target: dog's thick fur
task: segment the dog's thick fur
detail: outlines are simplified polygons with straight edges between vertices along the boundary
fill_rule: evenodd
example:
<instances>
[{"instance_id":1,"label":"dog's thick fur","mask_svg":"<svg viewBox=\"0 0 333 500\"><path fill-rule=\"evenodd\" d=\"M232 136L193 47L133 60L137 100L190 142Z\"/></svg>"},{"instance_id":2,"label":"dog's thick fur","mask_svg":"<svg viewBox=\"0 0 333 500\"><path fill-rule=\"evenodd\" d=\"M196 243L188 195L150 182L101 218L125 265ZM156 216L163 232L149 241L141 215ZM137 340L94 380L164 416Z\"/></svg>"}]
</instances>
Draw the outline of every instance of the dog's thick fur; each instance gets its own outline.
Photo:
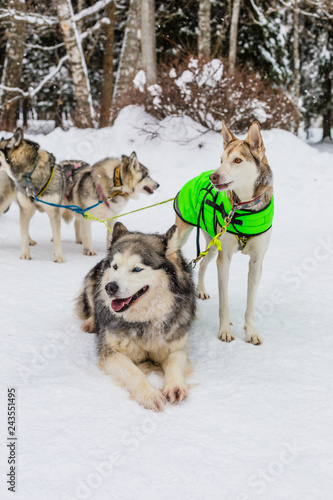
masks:
<instances>
[{"instance_id":1,"label":"dog's thick fur","mask_svg":"<svg viewBox=\"0 0 333 500\"><path fill-rule=\"evenodd\" d=\"M140 193L152 194L160 185L150 177L149 170L138 161L135 151L129 156L123 155L121 159L113 158L107 158L96 163L92 167L86 164L76 169L72 168L72 174L69 176L71 165L75 166L78 162L74 160L61 162L67 178L66 196L63 202L77 205L83 208L95 205L101 198L101 191L107 200L88 212L100 219L107 219L119 214L130 198L137 198ZM83 243L83 254L92 255L96 254L92 247L91 228L91 221L84 218L80 215L76 215L75 225L76 243ZM117 167L120 167L121 186L114 186L114 172ZM73 213L66 210L63 215L66 221L71 220ZM111 230L115 221L109 220L108 226ZM107 232L107 245L111 233ZM121 193L113 197L113 193Z\"/></svg>"},{"instance_id":2,"label":"dog's thick fur","mask_svg":"<svg viewBox=\"0 0 333 500\"><path fill-rule=\"evenodd\" d=\"M20 209L21 253L21 259L30 259L29 243L31 243L29 236L29 223L36 210L45 211L49 217L53 235L54 253L54 262L64 262L64 258L62 252L60 231L61 221L59 208L45 205L34 200L34 196L40 192L46 184L50 177L54 164L55 168L52 180L46 189L40 197L41 200L57 204L61 203L63 196L65 185L65 179L63 171L59 166L55 164L55 159L53 155L43 150L40 150L38 144L32 141L24 139L22 130L18 128L10 139L2 139L0 142L0 168L4 170L15 184L16 189L17 199ZM31 180L28 190L24 176L31 174ZM34 189L33 193L32 185Z\"/></svg>"},{"instance_id":3,"label":"dog's thick fur","mask_svg":"<svg viewBox=\"0 0 333 500\"><path fill-rule=\"evenodd\" d=\"M8 209L12 201L16 200L16 191L14 181L11 179L9 177L5 171L1 169L4 158L3 153L0 152L0 215Z\"/></svg>"},{"instance_id":4,"label":"dog's thick fur","mask_svg":"<svg viewBox=\"0 0 333 500\"><path fill-rule=\"evenodd\" d=\"M262 210L270 203L273 193L273 177L265 154L265 150L258 122L254 122L249 129L248 134L245 140L238 140L229 130L223 121L222 134L224 151L221 158L221 164L209 178L216 189L222 191L226 190L230 200L233 199L238 203L250 201L264 193L263 200L250 210L257 211ZM256 345L261 344L262 340L255 328L254 317L255 299L261 275L263 259L268 247L272 229L252 238L241 251L250 256L248 282L247 306L245 316L245 327L246 341ZM220 237L222 250L218 253L217 260L219 292L219 309L220 321L219 336L220 340L229 342L235 339L231 333L228 300L228 282L229 268L233 254L239 250L239 245L235 235L226 232ZM208 264L215 254L216 248L214 244L210 249L208 255L201 261L198 279L198 297L202 299L209 299L204 283L204 275ZM177 214L176 219L181 245L185 243L193 227L186 223ZM207 243L212 239L208 234L204 233Z\"/></svg>"},{"instance_id":5,"label":"dog's thick fur","mask_svg":"<svg viewBox=\"0 0 333 500\"><path fill-rule=\"evenodd\" d=\"M106 257L89 272L84 281L84 287L77 298L76 310L80 318L86 321L82 325L83 330L97 333L100 362L100 367L118 383L124 386L135 400L147 408L157 411L162 410L166 399L173 403L179 402L186 397L188 391L185 381L185 373L189 364L187 357L188 334L195 311L195 292L190 272L179 250L179 244L176 226L172 226L165 235L152 234L148 235L136 232L130 232L118 221L114 227L111 245ZM148 380L138 366L148 361L159 364L163 369L165 376L163 392L157 390Z\"/></svg>"}]
</instances>

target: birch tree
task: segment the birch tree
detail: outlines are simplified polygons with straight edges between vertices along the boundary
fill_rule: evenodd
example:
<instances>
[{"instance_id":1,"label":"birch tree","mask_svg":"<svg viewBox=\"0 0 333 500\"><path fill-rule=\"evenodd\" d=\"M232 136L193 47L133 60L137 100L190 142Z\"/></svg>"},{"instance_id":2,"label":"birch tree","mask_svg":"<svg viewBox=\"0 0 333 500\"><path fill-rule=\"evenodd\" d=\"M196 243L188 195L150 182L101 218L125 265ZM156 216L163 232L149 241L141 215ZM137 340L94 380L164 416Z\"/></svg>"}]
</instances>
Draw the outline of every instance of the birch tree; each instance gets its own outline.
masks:
<instances>
[{"instance_id":1,"label":"birch tree","mask_svg":"<svg viewBox=\"0 0 333 500\"><path fill-rule=\"evenodd\" d=\"M156 83L157 75L156 52L155 16L155 0L141 0L141 40L142 62L143 69L145 70L146 76L146 82L148 86Z\"/></svg>"},{"instance_id":2,"label":"birch tree","mask_svg":"<svg viewBox=\"0 0 333 500\"><path fill-rule=\"evenodd\" d=\"M211 53L211 30L210 26L211 14L211 0L199 0L198 25L198 54L199 58L206 58L210 57Z\"/></svg>"},{"instance_id":3,"label":"birch tree","mask_svg":"<svg viewBox=\"0 0 333 500\"><path fill-rule=\"evenodd\" d=\"M240 12L241 0L233 0L232 14L230 32L229 45L228 68L229 73L232 74L234 70L236 64L237 52L238 28L239 18Z\"/></svg>"},{"instance_id":4,"label":"birch tree","mask_svg":"<svg viewBox=\"0 0 333 500\"><path fill-rule=\"evenodd\" d=\"M75 112L73 115L74 123L78 128L92 127L94 115L88 72L82 48L81 40L79 34L78 29L74 20L74 14L71 0L56 0L56 6L62 34L67 54L73 82L76 104Z\"/></svg>"},{"instance_id":5,"label":"birch tree","mask_svg":"<svg viewBox=\"0 0 333 500\"><path fill-rule=\"evenodd\" d=\"M139 57L140 53L140 40L139 36L140 28L140 4L141 0L131 0L130 2L127 21L124 35L116 79L114 91L114 97L118 98L129 92L134 78L138 68Z\"/></svg>"},{"instance_id":6,"label":"birch tree","mask_svg":"<svg viewBox=\"0 0 333 500\"><path fill-rule=\"evenodd\" d=\"M20 93L18 90L5 90L10 88L19 89L20 87L22 72L22 65L24 53L24 45L26 34L26 30L24 17L25 11L25 0L8 0L8 8L13 12L10 23L6 47L6 52L2 74L1 85L5 88L0 88L0 99L2 106L1 125L3 130L11 131L15 129L19 101L17 98ZM15 13L21 14L19 19L16 18Z\"/></svg>"},{"instance_id":7,"label":"birch tree","mask_svg":"<svg viewBox=\"0 0 333 500\"><path fill-rule=\"evenodd\" d=\"M114 47L114 36L115 14L116 6L114 2L107 7L106 15L109 21L105 29L105 34L106 38L104 46L103 67L103 84L101 98L100 127L105 127L109 125L110 121L110 115L112 99L113 81L113 69Z\"/></svg>"}]
</instances>

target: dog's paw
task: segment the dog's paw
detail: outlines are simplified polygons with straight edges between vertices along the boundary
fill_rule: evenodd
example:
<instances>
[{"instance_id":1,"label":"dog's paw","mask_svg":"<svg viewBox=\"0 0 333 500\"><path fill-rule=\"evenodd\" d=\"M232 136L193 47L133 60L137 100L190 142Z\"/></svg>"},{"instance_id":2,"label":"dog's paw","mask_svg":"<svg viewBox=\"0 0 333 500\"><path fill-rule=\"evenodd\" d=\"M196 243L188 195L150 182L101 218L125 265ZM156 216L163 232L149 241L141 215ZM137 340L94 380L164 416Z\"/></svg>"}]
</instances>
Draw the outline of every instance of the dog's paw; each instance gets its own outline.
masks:
<instances>
[{"instance_id":1,"label":"dog's paw","mask_svg":"<svg viewBox=\"0 0 333 500\"><path fill-rule=\"evenodd\" d=\"M35 241L29 237L29 246L35 246L37 244L36 241Z\"/></svg>"},{"instance_id":2,"label":"dog's paw","mask_svg":"<svg viewBox=\"0 0 333 500\"><path fill-rule=\"evenodd\" d=\"M64 263L65 261L64 257L62 256L64 255L58 255L54 257L54 262L59 263Z\"/></svg>"},{"instance_id":3,"label":"dog's paw","mask_svg":"<svg viewBox=\"0 0 333 500\"><path fill-rule=\"evenodd\" d=\"M246 336L246 342L250 343L254 345L260 345L262 344L262 340L260 336L257 334L253 334L249 336Z\"/></svg>"},{"instance_id":4,"label":"dog's paw","mask_svg":"<svg viewBox=\"0 0 333 500\"><path fill-rule=\"evenodd\" d=\"M210 298L210 295L204 290L198 290L197 293L197 297L202 300L206 300Z\"/></svg>"},{"instance_id":5,"label":"dog's paw","mask_svg":"<svg viewBox=\"0 0 333 500\"><path fill-rule=\"evenodd\" d=\"M254 345L258 345L262 344L262 340L261 338L255 330L254 328L250 328L244 327L246 336L246 342L251 343Z\"/></svg>"},{"instance_id":6,"label":"dog's paw","mask_svg":"<svg viewBox=\"0 0 333 500\"><path fill-rule=\"evenodd\" d=\"M149 389L143 394L139 398L135 397L136 400L147 409L150 409L156 412L164 410L165 398L161 392L159 390L155 389Z\"/></svg>"},{"instance_id":7,"label":"dog's paw","mask_svg":"<svg viewBox=\"0 0 333 500\"><path fill-rule=\"evenodd\" d=\"M84 248L83 253L84 255L91 256L97 255L95 251L91 249Z\"/></svg>"},{"instance_id":8,"label":"dog's paw","mask_svg":"<svg viewBox=\"0 0 333 500\"><path fill-rule=\"evenodd\" d=\"M188 389L186 385L181 383L179 384L173 385L169 385L165 386L163 390L163 394L168 401L173 404L178 403L179 403L188 396Z\"/></svg>"},{"instance_id":9,"label":"dog's paw","mask_svg":"<svg viewBox=\"0 0 333 500\"><path fill-rule=\"evenodd\" d=\"M88 333L94 333L96 330L95 322L93 317L89 317L86 321L85 320L81 326L81 328L82 330Z\"/></svg>"},{"instance_id":10,"label":"dog's paw","mask_svg":"<svg viewBox=\"0 0 333 500\"><path fill-rule=\"evenodd\" d=\"M20 259L25 260L31 260L31 257L29 252L22 252L20 258Z\"/></svg>"},{"instance_id":11,"label":"dog's paw","mask_svg":"<svg viewBox=\"0 0 333 500\"><path fill-rule=\"evenodd\" d=\"M234 336L232 334L230 330L222 330L221 332L220 330L218 337L221 341L226 342L230 342L234 340Z\"/></svg>"}]
</instances>

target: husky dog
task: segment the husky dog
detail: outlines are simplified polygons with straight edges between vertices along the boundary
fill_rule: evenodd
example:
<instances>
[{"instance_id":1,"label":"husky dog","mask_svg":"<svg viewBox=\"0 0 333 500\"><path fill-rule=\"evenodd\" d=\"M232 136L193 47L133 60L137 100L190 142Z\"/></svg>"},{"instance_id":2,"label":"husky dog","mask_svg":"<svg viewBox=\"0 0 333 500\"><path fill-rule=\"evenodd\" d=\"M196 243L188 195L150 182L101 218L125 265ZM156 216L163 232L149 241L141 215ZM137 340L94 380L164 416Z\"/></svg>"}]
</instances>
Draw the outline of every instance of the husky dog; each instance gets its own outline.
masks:
<instances>
[{"instance_id":1,"label":"husky dog","mask_svg":"<svg viewBox=\"0 0 333 500\"><path fill-rule=\"evenodd\" d=\"M5 163L5 159L4 155L0 151L0 215L6 211L9 207L12 201L16 200L16 191L14 182L9 177L3 169L1 171L2 163Z\"/></svg>"},{"instance_id":2,"label":"husky dog","mask_svg":"<svg viewBox=\"0 0 333 500\"><path fill-rule=\"evenodd\" d=\"M56 163L53 155L40 149L38 144L32 141L24 139L22 130L18 128L9 140L1 139L0 144L0 155L1 169L5 170L9 177L14 181L17 193L17 199L20 209L21 253L21 259L30 259L29 240L29 223L36 210L45 211L49 217L53 234L54 262L64 262L61 245L60 230L61 221L59 208L47 205L36 201L36 196L43 201L56 204L60 204L62 200L65 186L65 179L63 171Z\"/></svg>"},{"instance_id":3,"label":"husky dog","mask_svg":"<svg viewBox=\"0 0 333 500\"><path fill-rule=\"evenodd\" d=\"M67 179L64 203L73 203L83 208L87 208L101 202L97 207L89 210L92 215L101 219L107 219L119 214L130 198L137 198L140 193L152 194L160 185L150 177L149 170L138 161L136 153L134 151L130 156L122 155L121 159L113 158L107 158L98 162L91 167L86 163L74 160L61 162ZM88 255L97 255L92 247L91 228L91 221L84 218L77 213L75 223L76 243L83 243L83 254ZM67 222L72 218L73 213L66 210L63 215ZM108 227L112 230L114 220L108 221ZM107 231L107 245L111 234Z\"/></svg>"},{"instance_id":4,"label":"husky dog","mask_svg":"<svg viewBox=\"0 0 333 500\"><path fill-rule=\"evenodd\" d=\"M254 312L256 292L260 281L263 259L269 244L274 210L273 187L273 176L265 155L265 149L260 131L259 123L255 121L250 127L245 140L239 140L231 133L223 121L222 132L224 151L221 158L221 164L215 171L204 173L186 184L178 194L175 201L176 223L182 245L186 242L193 225L199 225L204 231L205 238L208 243L214 235L218 234L225 223L224 219L229 215L231 222L225 233L220 236L221 249L218 253L217 259L219 292L219 308L220 320L219 339L230 343L234 338L231 332L228 302L228 279L230 262L233 254L239 250L250 256L248 282L247 306L245 316L245 327L246 341L256 345L261 344L262 341L256 330L254 322ZM204 284L204 275L208 264L214 255L213 250L217 248L212 244L206 257L201 261L198 279L198 298L209 299Z\"/></svg>"},{"instance_id":5,"label":"husky dog","mask_svg":"<svg viewBox=\"0 0 333 500\"><path fill-rule=\"evenodd\" d=\"M76 309L79 317L85 321L82 326L83 330L98 333L99 366L117 382L125 387L136 401L149 409L157 411L162 410L166 399L173 403L182 401L187 395L188 390L185 381L185 374L190 365L187 356L188 333L195 311L195 293L190 271L179 250L177 229L174 224L165 235L152 234L148 235L137 232L130 232L118 221L114 226L110 249L105 258L90 271L84 281L84 287L77 298ZM148 361L159 364L165 375L163 392L156 389L148 380L138 366Z\"/></svg>"}]
</instances>

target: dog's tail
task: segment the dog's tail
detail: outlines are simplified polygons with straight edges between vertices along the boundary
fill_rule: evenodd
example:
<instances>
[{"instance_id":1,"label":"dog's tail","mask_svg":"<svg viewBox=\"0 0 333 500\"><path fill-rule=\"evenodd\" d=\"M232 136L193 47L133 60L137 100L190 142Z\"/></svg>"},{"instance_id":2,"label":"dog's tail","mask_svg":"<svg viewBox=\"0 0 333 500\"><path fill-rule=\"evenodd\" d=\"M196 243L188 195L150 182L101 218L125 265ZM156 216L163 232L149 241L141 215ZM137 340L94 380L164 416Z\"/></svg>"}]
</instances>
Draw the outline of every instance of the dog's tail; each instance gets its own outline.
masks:
<instances>
[{"instance_id":1,"label":"dog's tail","mask_svg":"<svg viewBox=\"0 0 333 500\"><path fill-rule=\"evenodd\" d=\"M93 306L90 302L89 297L85 288L83 288L79 293L75 301L75 309L77 314L80 319L85 320L81 326L82 330L88 333L94 333L96 330L95 320L94 317Z\"/></svg>"},{"instance_id":2,"label":"dog's tail","mask_svg":"<svg viewBox=\"0 0 333 500\"><path fill-rule=\"evenodd\" d=\"M68 223L73 219L74 215L72 211L67 209L64 209L61 214L63 219L64 219L66 223Z\"/></svg>"}]
</instances>

